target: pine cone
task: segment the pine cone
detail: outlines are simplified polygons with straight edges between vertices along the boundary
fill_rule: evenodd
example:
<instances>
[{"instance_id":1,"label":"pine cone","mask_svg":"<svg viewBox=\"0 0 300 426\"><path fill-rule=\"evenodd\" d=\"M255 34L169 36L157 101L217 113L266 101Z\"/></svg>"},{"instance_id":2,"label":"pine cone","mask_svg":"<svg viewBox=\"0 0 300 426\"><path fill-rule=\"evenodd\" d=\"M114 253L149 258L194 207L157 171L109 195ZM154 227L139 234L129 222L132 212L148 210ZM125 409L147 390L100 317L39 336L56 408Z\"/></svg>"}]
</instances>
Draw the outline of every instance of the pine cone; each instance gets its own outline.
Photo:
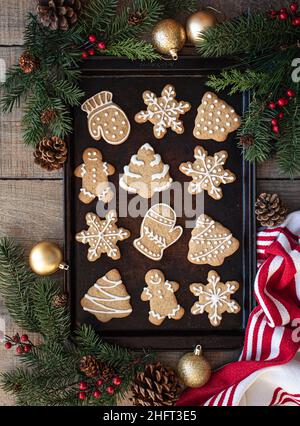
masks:
<instances>
[{"instance_id":1,"label":"pine cone","mask_svg":"<svg viewBox=\"0 0 300 426\"><path fill-rule=\"evenodd\" d=\"M255 205L255 212L257 217L257 221L263 226L269 227L273 227L281 224L285 220L287 213L287 209L280 199L278 195L276 194L261 193L257 199Z\"/></svg>"},{"instance_id":2,"label":"pine cone","mask_svg":"<svg viewBox=\"0 0 300 426\"><path fill-rule=\"evenodd\" d=\"M56 112L54 108L45 108L41 113L40 117L42 124L46 124L45 125L49 124L54 120L56 116Z\"/></svg>"},{"instance_id":3,"label":"pine cone","mask_svg":"<svg viewBox=\"0 0 300 426\"><path fill-rule=\"evenodd\" d=\"M149 364L145 366L145 371L137 373L132 388L133 397L132 399L134 406L170 406L174 405L182 389L179 383L178 377L173 369L162 366L160 362L155 364Z\"/></svg>"},{"instance_id":4,"label":"pine cone","mask_svg":"<svg viewBox=\"0 0 300 426\"><path fill-rule=\"evenodd\" d=\"M112 379L116 374L115 369L114 371L113 367L108 366L106 363L100 362L98 363L99 367L99 377L105 381L106 382L110 382Z\"/></svg>"},{"instance_id":5,"label":"pine cone","mask_svg":"<svg viewBox=\"0 0 300 426\"><path fill-rule=\"evenodd\" d=\"M68 301L68 296L66 293L62 293L62 294L55 295L52 299L51 305L56 308L64 307L67 305Z\"/></svg>"},{"instance_id":6,"label":"pine cone","mask_svg":"<svg viewBox=\"0 0 300 426\"><path fill-rule=\"evenodd\" d=\"M142 22L144 18L144 14L138 11L131 13L128 18L128 24L134 26L138 25Z\"/></svg>"},{"instance_id":7,"label":"pine cone","mask_svg":"<svg viewBox=\"0 0 300 426\"><path fill-rule=\"evenodd\" d=\"M246 135L241 135L240 140L240 144L244 146L250 146L254 144L254 139L253 135L249 134L244 134Z\"/></svg>"},{"instance_id":8,"label":"pine cone","mask_svg":"<svg viewBox=\"0 0 300 426\"><path fill-rule=\"evenodd\" d=\"M35 59L30 53L25 51L20 57L19 60L19 65L22 70L25 74L28 74L34 71L38 66L38 60Z\"/></svg>"},{"instance_id":9,"label":"pine cone","mask_svg":"<svg viewBox=\"0 0 300 426\"><path fill-rule=\"evenodd\" d=\"M42 25L52 30L56 30L59 29L64 31L75 25L77 23L79 14L82 8L82 6L85 0L39 0L37 8L37 14Z\"/></svg>"},{"instance_id":10,"label":"pine cone","mask_svg":"<svg viewBox=\"0 0 300 426\"><path fill-rule=\"evenodd\" d=\"M58 137L54 136L50 138L45 137L39 142L34 153L35 163L39 165L48 171L54 171L59 169L63 167L63 165L67 158L67 147L65 142Z\"/></svg>"},{"instance_id":11,"label":"pine cone","mask_svg":"<svg viewBox=\"0 0 300 426\"><path fill-rule=\"evenodd\" d=\"M88 377L95 377L99 375L99 363L97 359L94 356L90 355L86 355L81 358L80 365L80 371Z\"/></svg>"}]
</instances>

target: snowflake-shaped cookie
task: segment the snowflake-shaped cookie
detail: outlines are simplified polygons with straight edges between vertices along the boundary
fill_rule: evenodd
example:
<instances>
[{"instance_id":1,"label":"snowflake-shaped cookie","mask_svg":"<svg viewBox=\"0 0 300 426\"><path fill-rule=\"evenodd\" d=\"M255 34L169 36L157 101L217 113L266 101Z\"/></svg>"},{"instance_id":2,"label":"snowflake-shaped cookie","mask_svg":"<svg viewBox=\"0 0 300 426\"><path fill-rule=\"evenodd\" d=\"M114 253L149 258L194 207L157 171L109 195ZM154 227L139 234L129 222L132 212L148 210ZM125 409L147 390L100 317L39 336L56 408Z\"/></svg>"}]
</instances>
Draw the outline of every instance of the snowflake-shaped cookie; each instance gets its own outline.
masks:
<instances>
[{"instance_id":1,"label":"snowflake-shaped cookie","mask_svg":"<svg viewBox=\"0 0 300 426\"><path fill-rule=\"evenodd\" d=\"M130 234L128 230L122 228L118 228L116 224L118 218L115 211L111 210L106 215L104 220L100 219L95 213L87 213L86 218L86 222L89 227L88 230L84 230L77 234L76 235L76 240L84 244L88 243L90 247L87 256L88 260L92 262L100 258L103 253L108 254L106 255L114 260L118 260L121 256L119 248L117 246L117 242L129 238Z\"/></svg>"},{"instance_id":2,"label":"snowflake-shaped cookie","mask_svg":"<svg viewBox=\"0 0 300 426\"><path fill-rule=\"evenodd\" d=\"M179 168L181 172L188 176L192 177L192 181L189 185L188 190L190 194L198 194L205 190L213 199L217 200L221 199L223 195L222 190L219 186L222 184L226 184L234 182L236 178L234 174L229 170L224 170L223 166L226 162L228 155L226 151L222 151L215 153L213 157L208 155L208 152L200 146L197 146L194 151L194 155L195 159L194 163L189 162L181 164Z\"/></svg>"},{"instance_id":3,"label":"snowflake-shaped cookie","mask_svg":"<svg viewBox=\"0 0 300 426\"><path fill-rule=\"evenodd\" d=\"M135 121L138 123L143 123L150 121L154 126L153 130L154 136L158 139L163 138L166 133L168 128L170 128L178 134L182 134L184 131L184 127L182 122L179 117L189 111L191 107L190 103L183 101L176 101L176 94L174 86L167 84L161 92L161 97L157 97L156 94L150 91L145 91L143 94L144 101L147 106L147 111L141 111L135 115Z\"/></svg>"},{"instance_id":4,"label":"snowflake-shaped cookie","mask_svg":"<svg viewBox=\"0 0 300 426\"><path fill-rule=\"evenodd\" d=\"M231 295L235 293L239 288L239 283L236 281L229 281L224 284L220 281L220 277L217 272L211 270L208 274L208 283L207 285L195 283L190 285L190 290L195 296L199 297L199 301L195 302L191 309L191 313L194 315L198 315L207 312L211 325L215 327L220 325L222 318L222 314L226 312L235 314L239 312L241 308L235 300L231 300Z\"/></svg>"},{"instance_id":5,"label":"snowflake-shaped cookie","mask_svg":"<svg viewBox=\"0 0 300 426\"><path fill-rule=\"evenodd\" d=\"M239 241L235 238L229 230L219 223L214 221L212 218L202 213L198 218L196 222L196 227L192 230L191 237L189 244L188 260L192 263L199 265L204 264L208 264L212 266L218 266L222 265L226 257L231 256L239 247Z\"/></svg>"}]
</instances>

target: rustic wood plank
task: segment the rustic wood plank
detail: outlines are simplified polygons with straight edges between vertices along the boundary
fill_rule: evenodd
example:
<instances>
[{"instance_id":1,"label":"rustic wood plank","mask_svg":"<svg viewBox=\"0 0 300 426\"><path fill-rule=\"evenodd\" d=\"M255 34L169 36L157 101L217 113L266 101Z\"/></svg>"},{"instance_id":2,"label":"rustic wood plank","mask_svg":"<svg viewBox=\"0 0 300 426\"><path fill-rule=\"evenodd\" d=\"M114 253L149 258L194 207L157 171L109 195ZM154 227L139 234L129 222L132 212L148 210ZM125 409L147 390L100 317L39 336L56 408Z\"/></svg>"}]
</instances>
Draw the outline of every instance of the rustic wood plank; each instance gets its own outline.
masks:
<instances>
[{"instance_id":1,"label":"rustic wood plank","mask_svg":"<svg viewBox=\"0 0 300 426\"><path fill-rule=\"evenodd\" d=\"M0 0L0 8L1 12L0 21L0 45L23 45L23 35L26 18L28 12L32 12L35 10L35 6L36 2L33 0L11 0L8 2L5 0Z\"/></svg>"},{"instance_id":2,"label":"rustic wood plank","mask_svg":"<svg viewBox=\"0 0 300 426\"><path fill-rule=\"evenodd\" d=\"M289 180L259 180L257 183L257 193L266 192L274 192L278 193L282 200L288 208L290 212L300 209L300 187L299 183Z\"/></svg>"},{"instance_id":3,"label":"rustic wood plank","mask_svg":"<svg viewBox=\"0 0 300 426\"><path fill-rule=\"evenodd\" d=\"M31 246L34 242L45 239L61 242L63 235L63 185L62 181L46 181L40 180L36 181L24 180L0 180L0 207L1 223L0 236L9 235L7 236L15 237L17 241L26 246Z\"/></svg>"},{"instance_id":4,"label":"rustic wood plank","mask_svg":"<svg viewBox=\"0 0 300 426\"><path fill-rule=\"evenodd\" d=\"M268 160L264 162L257 165L257 178L260 179L290 179L289 175L287 173L283 173L279 168L275 159L273 158ZM300 179L300 173L299 175L295 175L294 179Z\"/></svg>"}]
</instances>

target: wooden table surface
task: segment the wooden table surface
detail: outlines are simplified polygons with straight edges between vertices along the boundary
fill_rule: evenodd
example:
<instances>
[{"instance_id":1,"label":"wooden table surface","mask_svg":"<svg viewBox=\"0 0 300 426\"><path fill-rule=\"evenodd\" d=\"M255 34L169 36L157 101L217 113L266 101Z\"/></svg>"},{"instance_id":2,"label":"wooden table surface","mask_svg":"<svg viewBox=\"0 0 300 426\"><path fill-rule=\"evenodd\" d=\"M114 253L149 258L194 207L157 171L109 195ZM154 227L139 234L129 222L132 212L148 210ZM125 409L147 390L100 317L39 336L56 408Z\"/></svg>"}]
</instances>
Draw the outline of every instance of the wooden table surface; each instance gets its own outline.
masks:
<instances>
[{"instance_id":1,"label":"wooden table surface","mask_svg":"<svg viewBox=\"0 0 300 426\"><path fill-rule=\"evenodd\" d=\"M22 142L21 125L22 108L20 108L7 115L0 113L0 236L12 236L28 250L32 244L43 239L51 240L63 244L62 238L63 232L63 191L62 172L52 174L45 172L33 163L32 149L25 147ZM22 51L23 31L27 12L34 11L36 2L32 0L0 0L0 58L5 60L7 68L17 62L19 56ZM274 161L267 161L257 169L257 191L277 191L291 211L299 209L300 191L299 178L292 182L285 176L280 174ZM229 17L239 14L248 8L266 7L270 4L269 0L213 0L209 1L199 1L199 6L212 5ZM209 352L207 355L215 368L238 358L239 351L229 351L225 352ZM18 364L18 359L12 352L4 350L1 344L0 351L0 372L14 369ZM11 335L20 330L15 326L8 316L2 300L0 298L0 319L4 319L6 328L5 333ZM160 353L161 358L166 364L175 365L181 353L179 352ZM0 390L0 405L14 405L14 399ZM272 2L274 7L279 6L282 2L278 0Z\"/></svg>"}]
</instances>

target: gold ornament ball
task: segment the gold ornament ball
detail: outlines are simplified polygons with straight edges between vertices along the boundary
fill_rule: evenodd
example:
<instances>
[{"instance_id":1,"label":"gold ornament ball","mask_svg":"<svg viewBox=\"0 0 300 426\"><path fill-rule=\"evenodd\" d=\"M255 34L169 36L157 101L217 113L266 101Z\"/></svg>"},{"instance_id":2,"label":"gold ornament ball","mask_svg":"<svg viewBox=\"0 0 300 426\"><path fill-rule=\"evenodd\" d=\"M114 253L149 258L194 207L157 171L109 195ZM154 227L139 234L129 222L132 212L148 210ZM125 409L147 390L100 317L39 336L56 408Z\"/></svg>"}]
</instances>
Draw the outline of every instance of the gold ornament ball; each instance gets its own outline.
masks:
<instances>
[{"instance_id":1,"label":"gold ornament ball","mask_svg":"<svg viewBox=\"0 0 300 426\"><path fill-rule=\"evenodd\" d=\"M186 31L188 39L191 43L195 44L203 39L202 35L205 30L216 25L217 21L216 17L212 12L203 10L198 12L197 12L190 16L187 21L186 26Z\"/></svg>"},{"instance_id":2,"label":"gold ornament ball","mask_svg":"<svg viewBox=\"0 0 300 426\"><path fill-rule=\"evenodd\" d=\"M175 60L179 58L177 52L181 50L185 44L186 38L185 27L174 19L164 19L157 24L154 28L152 34L153 45L158 52L164 55L169 55Z\"/></svg>"},{"instance_id":3,"label":"gold ornament ball","mask_svg":"<svg viewBox=\"0 0 300 426\"><path fill-rule=\"evenodd\" d=\"M29 263L31 268L36 274L41 275L50 275L54 273L61 267L63 258L61 250L57 244L50 242L46 241L42 241L34 246L31 250L29 257Z\"/></svg>"},{"instance_id":4,"label":"gold ornament ball","mask_svg":"<svg viewBox=\"0 0 300 426\"><path fill-rule=\"evenodd\" d=\"M179 377L186 386L193 388L200 387L204 385L209 381L211 374L211 367L209 363L206 359L202 354L202 350L200 345L198 345L193 353L187 353L181 357L178 364L177 369Z\"/></svg>"}]
</instances>

